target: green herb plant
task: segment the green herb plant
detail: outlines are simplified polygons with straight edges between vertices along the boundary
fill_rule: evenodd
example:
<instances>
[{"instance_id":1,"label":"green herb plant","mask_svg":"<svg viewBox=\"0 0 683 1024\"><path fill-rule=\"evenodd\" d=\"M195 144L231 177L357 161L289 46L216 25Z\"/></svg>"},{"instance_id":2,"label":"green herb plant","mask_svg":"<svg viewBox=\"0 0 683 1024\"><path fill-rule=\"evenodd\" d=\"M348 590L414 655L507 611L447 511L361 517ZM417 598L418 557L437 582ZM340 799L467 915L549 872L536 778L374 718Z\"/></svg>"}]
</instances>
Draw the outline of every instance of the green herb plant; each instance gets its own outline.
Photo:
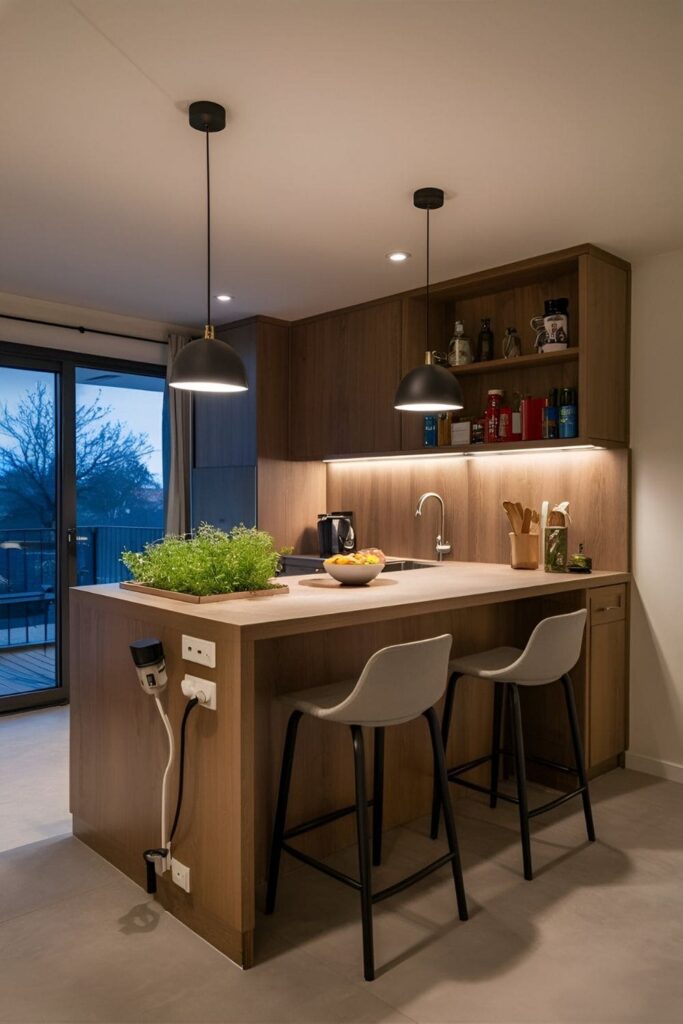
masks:
<instances>
[{"instance_id":1,"label":"green herb plant","mask_svg":"<svg viewBox=\"0 0 683 1024\"><path fill-rule=\"evenodd\" d=\"M271 535L263 531L239 525L227 533L203 522L191 539L167 535L161 542L147 544L142 552L123 551L121 559L137 583L156 588L201 596L269 589L274 586L270 579L277 573L279 557Z\"/></svg>"}]
</instances>

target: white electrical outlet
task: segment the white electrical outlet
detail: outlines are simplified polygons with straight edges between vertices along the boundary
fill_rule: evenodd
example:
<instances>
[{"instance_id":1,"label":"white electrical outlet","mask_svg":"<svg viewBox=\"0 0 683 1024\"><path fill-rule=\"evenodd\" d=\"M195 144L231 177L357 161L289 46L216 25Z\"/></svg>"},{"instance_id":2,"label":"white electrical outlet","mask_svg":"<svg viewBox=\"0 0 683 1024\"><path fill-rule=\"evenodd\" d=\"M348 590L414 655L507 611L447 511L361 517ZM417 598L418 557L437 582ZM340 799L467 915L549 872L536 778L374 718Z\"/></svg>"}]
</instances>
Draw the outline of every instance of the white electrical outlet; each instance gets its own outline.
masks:
<instances>
[{"instance_id":1,"label":"white electrical outlet","mask_svg":"<svg viewBox=\"0 0 683 1024\"><path fill-rule=\"evenodd\" d=\"M174 883L188 893L190 892L190 868L184 865L175 859L171 859L171 865L172 879Z\"/></svg>"},{"instance_id":2,"label":"white electrical outlet","mask_svg":"<svg viewBox=\"0 0 683 1024\"><path fill-rule=\"evenodd\" d=\"M184 695L190 699L194 698L198 698L201 706L211 710L216 710L216 683L205 679L186 674L181 683L181 688Z\"/></svg>"},{"instance_id":3,"label":"white electrical outlet","mask_svg":"<svg viewBox=\"0 0 683 1024\"><path fill-rule=\"evenodd\" d=\"M211 668L215 668L216 664L216 650L215 643L186 635L182 635L182 659L189 661Z\"/></svg>"}]
</instances>

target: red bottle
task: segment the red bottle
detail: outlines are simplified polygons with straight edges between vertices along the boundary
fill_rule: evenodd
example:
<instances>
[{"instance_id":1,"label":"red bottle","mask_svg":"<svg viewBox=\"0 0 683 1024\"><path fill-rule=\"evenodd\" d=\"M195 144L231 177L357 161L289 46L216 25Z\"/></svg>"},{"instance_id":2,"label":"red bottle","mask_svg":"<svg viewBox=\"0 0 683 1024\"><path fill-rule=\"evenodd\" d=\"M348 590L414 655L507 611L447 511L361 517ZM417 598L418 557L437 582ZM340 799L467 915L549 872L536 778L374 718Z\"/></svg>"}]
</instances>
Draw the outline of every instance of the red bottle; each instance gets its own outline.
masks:
<instances>
[{"instance_id":1,"label":"red bottle","mask_svg":"<svg viewBox=\"0 0 683 1024\"><path fill-rule=\"evenodd\" d=\"M522 423L522 440L540 440L543 436L543 411L545 404L545 398L533 398L527 397L522 399L521 405Z\"/></svg>"},{"instance_id":2,"label":"red bottle","mask_svg":"<svg viewBox=\"0 0 683 1024\"><path fill-rule=\"evenodd\" d=\"M486 422L485 435L485 441L488 443L496 443L499 439L499 434L500 414L502 403L503 391L499 389L490 389L488 392L488 404L485 415Z\"/></svg>"}]
</instances>

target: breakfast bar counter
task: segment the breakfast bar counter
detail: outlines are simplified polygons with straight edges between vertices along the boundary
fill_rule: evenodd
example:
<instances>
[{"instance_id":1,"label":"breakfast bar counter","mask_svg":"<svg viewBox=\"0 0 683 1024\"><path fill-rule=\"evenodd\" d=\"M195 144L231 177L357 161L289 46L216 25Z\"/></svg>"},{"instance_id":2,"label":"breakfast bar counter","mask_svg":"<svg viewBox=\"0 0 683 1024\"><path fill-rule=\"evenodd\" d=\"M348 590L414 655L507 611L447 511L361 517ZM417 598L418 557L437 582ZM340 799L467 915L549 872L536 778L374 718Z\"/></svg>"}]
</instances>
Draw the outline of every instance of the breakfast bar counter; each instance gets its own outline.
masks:
<instances>
[{"instance_id":1,"label":"breakfast bar counter","mask_svg":"<svg viewBox=\"0 0 683 1024\"><path fill-rule=\"evenodd\" d=\"M158 844L161 779L166 758L165 734L153 703L140 690L128 647L133 640L156 636L163 642L169 682L162 697L177 737L185 704L180 685L185 673L217 683L217 710L197 708L189 719L183 808L172 855L190 868L191 892L174 886L167 873L158 879L158 898L167 909L245 968L253 963L253 935L265 872L286 716L276 697L281 693L355 677L373 652L383 646L450 632L455 655L501 645L523 646L535 624L545 616L587 607L589 615L583 654L572 676L590 771L593 775L618 765L626 747L628 573L599 571L589 575L551 574L490 564L447 562L418 570L383 573L367 587L343 587L324 576L288 577L289 593L198 605L124 590L116 584L74 589L71 608L71 801L75 834L139 883L144 885L143 851ZM303 723L290 795L290 823L316 817L349 803L353 791L351 746L347 728L330 725L323 731ZM431 755L424 722L414 722L389 731L386 750L385 828L418 818L429 810L432 785ZM470 760L486 752L490 743L492 687L469 685L466 677L457 692L455 714L461 727L452 731L448 763ZM534 755L570 763L568 734L556 702L537 692L525 694L525 742ZM354 819L345 817L296 841L312 856L325 856L354 841ZM216 643L216 667L212 669L182 660L182 635ZM325 776L325 787L310 786L310 778ZM401 764L401 786L390 784ZM541 781L562 785L548 775Z\"/></svg>"}]
</instances>

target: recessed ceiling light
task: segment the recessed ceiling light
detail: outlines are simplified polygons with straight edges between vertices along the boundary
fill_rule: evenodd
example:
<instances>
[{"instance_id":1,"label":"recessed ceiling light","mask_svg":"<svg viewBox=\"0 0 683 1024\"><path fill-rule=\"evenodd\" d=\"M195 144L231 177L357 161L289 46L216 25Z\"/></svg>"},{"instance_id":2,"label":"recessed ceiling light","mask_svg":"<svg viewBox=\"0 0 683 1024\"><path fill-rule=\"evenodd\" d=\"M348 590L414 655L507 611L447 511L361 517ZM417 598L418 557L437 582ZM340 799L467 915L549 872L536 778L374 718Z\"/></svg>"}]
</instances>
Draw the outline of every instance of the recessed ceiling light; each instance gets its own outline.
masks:
<instances>
[{"instance_id":1,"label":"recessed ceiling light","mask_svg":"<svg viewBox=\"0 0 683 1024\"><path fill-rule=\"evenodd\" d=\"M404 262L411 257L411 253L404 251L393 251L385 254L385 257L389 260L396 263Z\"/></svg>"}]
</instances>

